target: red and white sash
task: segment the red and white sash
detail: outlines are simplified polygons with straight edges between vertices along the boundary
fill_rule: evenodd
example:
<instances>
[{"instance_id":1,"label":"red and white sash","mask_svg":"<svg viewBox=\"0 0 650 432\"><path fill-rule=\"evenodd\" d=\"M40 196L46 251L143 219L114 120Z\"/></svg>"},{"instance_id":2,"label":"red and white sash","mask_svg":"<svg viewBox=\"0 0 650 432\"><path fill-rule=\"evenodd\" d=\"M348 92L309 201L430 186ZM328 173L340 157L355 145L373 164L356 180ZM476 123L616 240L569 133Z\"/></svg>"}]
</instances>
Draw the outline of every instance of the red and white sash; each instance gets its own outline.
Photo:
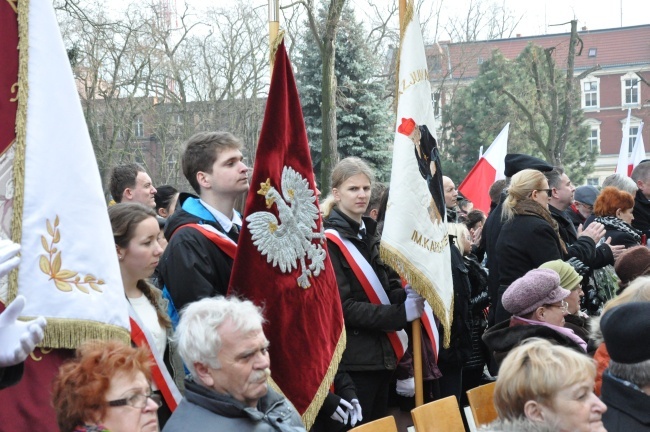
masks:
<instances>
[{"instance_id":1,"label":"red and white sash","mask_svg":"<svg viewBox=\"0 0 650 432\"><path fill-rule=\"evenodd\" d=\"M438 360L439 348L439 338L438 321L435 317L429 303L425 301L424 311L421 317L421 321L430 340L432 344L435 357L436 364Z\"/></svg>"},{"instance_id":2,"label":"red and white sash","mask_svg":"<svg viewBox=\"0 0 650 432\"><path fill-rule=\"evenodd\" d=\"M191 224L186 224L179 227L172 233L172 235L182 228L189 227L193 228L199 231L203 234L232 259L234 259L236 252L237 244L225 234L221 232L211 225L205 224L189 223Z\"/></svg>"},{"instance_id":3,"label":"red and white sash","mask_svg":"<svg viewBox=\"0 0 650 432\"><path fill-rule=\"evenodd\" d=\"M154 382L160 391L167 405L172 412L176 409L182 398L181 394L165 365L162 354L157 351L152 334L146 328L131 305L129 303L129 314L131 329L131 340L139 347L146 347L150 353L150 357L152 361L152 377Z\"/></svg>"},{"instance_id":4,"label":"red and white sash","mask_svg":"<svg viewBox=\"0 0 650 432\"><path fill-rule=\"evenodd\" d=\"M371 303L377 305L391 305L389 299L375 272L370 264L353 243L346 239L342 238L336 230L329 229L325 231L326 237L337 245L343 254L354 273L364 290ZM404 354L408 346L408 336L404 330L393 332L386 332L386 333L399 361Z\"/></svg>"}]
</instances>

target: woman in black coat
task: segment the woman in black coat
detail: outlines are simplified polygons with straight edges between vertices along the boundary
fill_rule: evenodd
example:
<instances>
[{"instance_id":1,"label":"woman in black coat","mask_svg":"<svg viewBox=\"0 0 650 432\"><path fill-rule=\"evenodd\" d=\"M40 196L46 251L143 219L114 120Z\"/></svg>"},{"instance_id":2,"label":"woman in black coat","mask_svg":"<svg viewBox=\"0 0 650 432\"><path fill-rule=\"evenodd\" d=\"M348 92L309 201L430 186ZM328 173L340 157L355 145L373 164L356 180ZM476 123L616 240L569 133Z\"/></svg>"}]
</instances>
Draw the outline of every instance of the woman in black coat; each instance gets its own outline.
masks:
<instances>
[{"instance_id":1,"label":"woman in black coat","mask_svg":"<svg viewBox=\"0 0 650 432\"><path fill-rule=\"evenodd\" d=\"M358 158L346 158L337 164L332 173L332 192L322 206L330 256L336 276L340 294L347 336L347 344L338 371L347 372L354 382L363 413L364 423L387 415L387 406L390 381L398 359L386 333L404 329L408 322L420 317L424 306L424 300L413 292L408 293L402 288L399 276L381 261L379 255L379 237L376 232L376 221L363 216L369 201L373 175L367 164ZM361 282L354 271L355 265L369 265L370 276L375 276L390 304L375 304L371 302ZM344 253L346 249L350 251L355 250L362 256L355 262L349 262Z\"/></svg>"},{"instance_id":2,"label":"woman in black coat","mask_svg":"<svg viewBox=\"0 0 650 432\"><path fill-rule=\"evenodd\" d=\"M511 317L501 304L501 297L509 285L524 274L546 262L565 258L566 248L559 235L557 224L552 217L548 208L549 199L551 192L546 177L538 170L527 169L519 172L512 177L507 197L503 204L502 217L504 223L496 245L496 257L499 268L500 287L496 301L496 324Z\"/></svg>"},{"instance_id":3,"label":"woman in black coat","mask_svg":"<svg viewBox=\"0 0 650 432\"><path fill-rule=\"evenodd\" d=\"M634 219L633 212L635 201L633 196L629 193L611 186L603 189L600 193L594 204L595 221L603 224L606 229L606 233L605 238L611 237L611 245L623 245L627 248L640 245L642 232L632 227L631 224Z\"/></svg>"}]
</instances>

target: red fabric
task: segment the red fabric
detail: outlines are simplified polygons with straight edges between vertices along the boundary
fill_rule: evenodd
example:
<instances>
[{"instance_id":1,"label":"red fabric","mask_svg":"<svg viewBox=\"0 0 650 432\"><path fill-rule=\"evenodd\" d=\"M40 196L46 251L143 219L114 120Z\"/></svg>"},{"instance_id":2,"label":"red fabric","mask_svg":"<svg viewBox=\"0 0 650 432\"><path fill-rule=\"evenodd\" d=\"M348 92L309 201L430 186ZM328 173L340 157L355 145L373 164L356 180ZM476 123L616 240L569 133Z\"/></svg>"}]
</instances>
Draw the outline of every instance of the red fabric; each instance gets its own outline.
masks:
<instances>
[{"instance_id":1,"label":"red fabric","mask_svg":"<svg viewBox=\"0 0 650 432\"><path fill-rule=\"evenodd\" d=\"M12 86L18 82L18 32L17 15L11 5L7 0L0 3L0 58L2 63L0 77L0 153L1 155L14 140L16 136L15 130L15 126L17 106L17 101L10 100L17 97L17 86L13 88L14 92L12 93Z\"/></svg>"},{"instance_id":2,"label":"red fabric","mask_svg":"<svg viewBox=\"0 0 650 432\"><path fill-rule=\"evenodd\" d=\"M496 177L496 170L484 157L479 160L466 177L461 184L458 189L460 193L474 204L474 208L479 209L485 213L489 213L491 201L489 194L489 189L494 182Z\"/></svg>"},{"instance_id":3,"label":"red fabric","mask_svg":"<svg viewBox=\"0 0 650 432\"><path fill-rule=\"evenodd\" d=\"M594 360L596 361L597 369L597 375L596 375L594 392L597 396L601 397L602 376L604 371L609 367L610 358L605 343L603 342L599 346L594 355Z\"/></svg>"},{"instance_id":4,"label":"red fabric","mask_svg":"<svg viewBox=\"0 0 650 432\"><path fill-rule=\"evenodd\" d=\"M237 245L233 242L228 240L209 230L199 224L185 224L177 228L172 234L172 236L180 229L186 227L190 227L199 231L215 244L218 247L231 258L234 259L236 254Z\"/></svg>"},{"instance_id":5,"label":"red fabric","mask_svg":"<svg viewBox=\"0 0 650 432\"><path fill-rule=\"evenodd\" d=\"M305 289L298 287L297 278L301 273L300 262L296 263L298 268L285 274L257 250L253 244L246 217L258 211L271 212L278 218L278 225L282 224L275 203L267 208L265 197L259 194L260 185L270 179L270 185L281 191L281 175L284 166L292 167L307 180L311 189L315 190L312 165L300 102L291 66L282 43L277 52L266 109L256 156L250 191L247 198L242 229L233 266L229 293L241 295L264 307L267 322L264 327L265 335L269 340L272 377L302 416L314 398L332 361L333 354L343 330L342 310L335 276L328 255L325 261L325 269L319 276L310 278L311 287ZM313 239L311 243L321 245L326 250L326 240ZM319 216L314 234L321 233L322 221Z\"/></svg>"}]
</instances>

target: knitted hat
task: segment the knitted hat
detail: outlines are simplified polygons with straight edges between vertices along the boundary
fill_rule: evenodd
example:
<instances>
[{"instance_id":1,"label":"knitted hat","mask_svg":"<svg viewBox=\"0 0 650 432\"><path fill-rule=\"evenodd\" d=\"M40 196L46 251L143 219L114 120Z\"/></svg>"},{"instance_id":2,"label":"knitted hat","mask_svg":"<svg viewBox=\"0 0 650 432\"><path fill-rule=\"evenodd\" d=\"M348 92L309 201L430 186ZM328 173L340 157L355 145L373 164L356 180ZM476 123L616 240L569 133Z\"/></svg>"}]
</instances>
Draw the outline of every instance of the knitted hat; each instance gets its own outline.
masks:
<instances>
[{"instance_id":1,"label":"knitted hat","mask_svg":"<svg viewBox=\"0 0 650 432\"><path fill-rule=\"evenodd\" d=\"M620 286L623 288L630 284L633 280L640 276L650 274L650 250L644 246L634 246L624 251L619 257L615 264L615 271L620 279Z\"/></svg>"},{"instance_id":2,"label":"knitted hat","mask_svg":"<svg viewBox=\"0 0 650 432\"><path fill-rule=\"evenodd\" d=\"M580 186L576 188L574 195L574 200L576 201L593 207L595 201L599 193L597 188L591 185L583 185L585 186Z\"/></svg>"},{"instance_id":3,"label":"knitted hat","mask_svg":"<svg viewBox=\"0 0 650 432\"><path fill-rule=\"evenodd\" d=\"M650 359L650 302L633 302L618 306L606 312L601 319L600 326L610 358L619 363L629 364L642 362Z\"/></svg>"},{"instance_id":4,"label":"knitted hat","mask_svg":"<svg viewBox=\"0 0 650 432\"><path fill-rule=\"evenodd\" d=\"M544 172L552 171L553 166L538 158L523 154L507 154L505 157L505 166L504 173L506 177L512 177L517 173L525 169L533 169Z\"/></svg>"},{"instance_id":5,"label":"knitted hat","mask_svg":"<svg viewBox=\"0 0 650 432\"><path fill-rule=\"evenodd\" d=\"M513 282L504 293L502 297L502 305L506 310L514 315L523 316L546 304L550 304L558 302L569 296L570 292L560 286L560 277L555 271L548 269L535 269L530 271L523 276Z\"/></svg>"},{"instance_id":6,"label":"knitted hat","mask_svg":"<svg viewBox=\"0 0 650 432\"><path fill-rule=\"evenodd\" d=\"M543 264L538 268L543 269L550 269L556 272L560 278L560 286L571 291L572 291L578 287L583 278L583 277L579 275L571 265L561 260L553 260L555 261L550 261Z\"/></svg>"}]
</instances>

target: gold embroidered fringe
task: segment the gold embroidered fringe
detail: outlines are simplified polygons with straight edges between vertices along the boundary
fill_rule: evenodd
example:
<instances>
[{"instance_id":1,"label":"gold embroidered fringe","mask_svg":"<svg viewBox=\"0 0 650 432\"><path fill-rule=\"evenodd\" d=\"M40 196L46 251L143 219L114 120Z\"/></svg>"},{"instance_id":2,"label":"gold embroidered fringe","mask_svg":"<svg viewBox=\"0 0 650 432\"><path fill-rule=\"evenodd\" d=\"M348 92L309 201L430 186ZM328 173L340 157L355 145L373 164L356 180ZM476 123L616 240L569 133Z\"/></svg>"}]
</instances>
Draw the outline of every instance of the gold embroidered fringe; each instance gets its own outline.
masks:
<instances>
[{"instance_id":1,"label":"gold embroidered fringe","mask_svg":"<svg viewBox=\"0 0 650 432\"><path fill-rule=\"evenodd\" d=\"M312 427L329 391L338 370L339 364L346 346L346 335L345 328L342 326L342 331L327 372L314 398L307 409L302 415L302 421L308 431Z\"/></svg>"},{"instance_id":2,"label":"gold embroidered fringe","mask_svg":"<svg viewBox=\"0 0 650 432\"><path fill-rule=\"evenodd\" d=\"M274 63L277 52L279 46L283 40L284 39L285 31L281 29L280 28L276 37L272 42L270 53L270 64L273 65Z\"/></svg>"},{"instance_id":3,"label":"gold embroidered fringe","mask_svg":"<svg viewBox=\"0 0 650 432\"><path fill-rule=\"evenodd\" d=\"M443 347L448 349L450 342L450 331L453 318L453 294L448 316L444 305L437 292L431 286L431 282L422 273L422 272L409 262L408 258L394 248L382 241L380 249L380 256L384 263L391 267L412 286L414 290L427 300L432 309L434 314L440 321L443 326Z\"/></svg>"},{"instance_id":4,"label":"gold embroidered fringe","mask_svg":"<svg viewBox=\"0 0 650 432\"><path fill-rule=\"evenodd\" d=\"M127 329L119 326L98 322L73 319L55 318L47 318L47 325L44 332L45 336L43 341L39 346L51 348L57 348L74 349L84 342L91 339L110 340L119 340L128 344L130 343L130 335ZM21 317L21 319L31 319L29 318Z\"/></svg>"},{"instance_id":5,"label":"gold embroidered fringe","mask_svg":"<svg viewBox=\"0 0 650 432\"><path fill-rule=\"evenodd\" d=\"M412 20L414 11L414 6L412 0L406 0L406 6L404 15L400 21L400 40L399 49L397 54L396 69L396 82L394 104L394 109L396 113L399 101L399 91L400 87L399 82L400 60L403 47L403 42L406 29L408 25ZM395 120L399 122L399 119Z\"/></svg>"},{"instance_id":6,"label":"gold embroidered fringe","mask_svg":"<svg viewBox=\"0 0 650 432\"><path fill-rule=\"evenodd\" d=\"M17 102L15 151L13 167L14 195L11 229L12 240L20 245L22 237L22 224L24 192L25 155L27 111L28 83L28 26L29 0L18 0L18 31L19 41L18 45L19 55L18 88ZM9 274L8 304L16 297L18 289L18 271L14 270Z\"/></svg>"}]
</instances>

